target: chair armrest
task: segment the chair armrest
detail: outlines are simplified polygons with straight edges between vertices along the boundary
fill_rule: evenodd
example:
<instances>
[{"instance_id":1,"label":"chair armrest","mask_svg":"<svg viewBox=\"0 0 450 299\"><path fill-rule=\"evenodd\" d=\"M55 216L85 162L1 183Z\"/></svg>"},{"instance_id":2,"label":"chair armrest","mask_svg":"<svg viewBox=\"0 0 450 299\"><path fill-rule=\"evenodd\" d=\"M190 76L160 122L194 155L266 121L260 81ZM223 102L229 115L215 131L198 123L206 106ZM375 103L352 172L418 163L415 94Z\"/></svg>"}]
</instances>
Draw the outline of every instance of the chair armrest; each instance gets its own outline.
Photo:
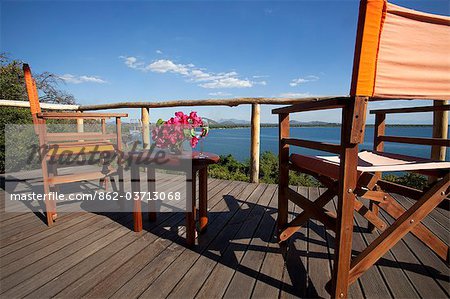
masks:
<instances>
[{"instance_id":1,"label":"chair armrest","mask_svg":"<svg viewBox=\"0 0 450 299\"><path fill-rule=\"evenodd\" d=\"M370 110L370 114L384 114L403 113L418 113L423 112L444 111L449 111L450 109L450 105L442 105L440 106L424 106L418 107L398 108L388 109Z\"/></svg>"},{"instance_id":2,"label":"chair armrest","mask_svg":"<svg viewBox=\"0 0 450 299\"><path fill-rule=\"evenodd\" d=\"M311 111L318 110L333 109L340 108L344 107L347 102L349 101L349 97L336 97L332 98L310 102L301 103L288 106L274 109L272 110L272 114L287 114L297 112Z\"/></svg>"},{"instance_id":3,"label":"chair armrest","mask_svg":"<svg viewBox=\"0 0 450 299\"><path fill-rule=\"evenodd\" d=\"M107 119L115 117L126 117L129 115L125 113L90 113L60 112L44 112L42 113L38 113L37 117L45 119Z\"/></svg>"}]
</instances>

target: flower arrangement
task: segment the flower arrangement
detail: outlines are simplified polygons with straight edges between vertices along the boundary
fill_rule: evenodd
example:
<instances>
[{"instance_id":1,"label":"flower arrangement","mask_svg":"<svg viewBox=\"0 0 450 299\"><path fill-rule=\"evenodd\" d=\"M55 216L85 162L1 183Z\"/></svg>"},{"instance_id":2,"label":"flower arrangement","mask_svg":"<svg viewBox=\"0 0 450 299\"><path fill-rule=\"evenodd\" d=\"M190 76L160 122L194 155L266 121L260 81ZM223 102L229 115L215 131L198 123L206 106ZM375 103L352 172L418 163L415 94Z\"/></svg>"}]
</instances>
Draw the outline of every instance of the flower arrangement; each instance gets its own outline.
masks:
<instances>
[{"instance_id":1,"label":"flower arrangement","mask_svg":"<svg viewBox=\"0 0 450 299\"><path fill-rule=\"evenodd\" d=\"M155 146L159 148L167 148L175 152L180 153L182 149L182 145L185 140L190 139L190 144L192 148L196 147L199 140L199 136L196 136L194 128L203 126L203 119L197 115L197 112L193 111L188 115L181 112L176 112L175 116L166 121L160 119L157 121L156 126L152 131L152 140L155 141ZM201 137L206 137L208 131L207 127L202 129Z\"/></svg>"}]
</instances>

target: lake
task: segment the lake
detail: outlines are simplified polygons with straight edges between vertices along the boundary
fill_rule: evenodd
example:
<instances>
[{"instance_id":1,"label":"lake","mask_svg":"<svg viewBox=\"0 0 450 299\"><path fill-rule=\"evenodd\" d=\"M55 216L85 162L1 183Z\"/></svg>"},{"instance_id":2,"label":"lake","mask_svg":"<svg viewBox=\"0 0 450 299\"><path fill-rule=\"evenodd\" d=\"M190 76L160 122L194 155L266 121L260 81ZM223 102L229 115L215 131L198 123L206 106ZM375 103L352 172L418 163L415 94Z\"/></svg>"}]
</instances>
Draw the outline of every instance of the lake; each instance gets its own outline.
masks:
<instances>
[{"instance_id":1,"label":"lake","mask_svg":"<svg viewBox=\"0 0 450 299\"><path fill-rule=\"evenodd\" d=\"M250 128L235 128L231 129L211 129L209 134L204 143L204 150L222 155L232 154L236 158L241 161L249 160L250 151ZM340 140L340 127L293 127L291 130L291 137L339 144ZM404 154L421 157L430 157L430 146L414 145L395 143L385 143L385 150L394 153ZM389 126L386 129L386 135L417 137L432 137L432 126L417 127ZM278 128L274 127L266 128L261 128L261 153L268 150L278 155ZM366 127L365 143L359 148L372 150L373 146L373 141L374 127ZM299 153L310 155L320 154L321 155L332 155L329 153L325 153L308 149L290 146L293 151ZM449 149L447 149L447 160L449 160Z\"/></svg>"}]
</instances>

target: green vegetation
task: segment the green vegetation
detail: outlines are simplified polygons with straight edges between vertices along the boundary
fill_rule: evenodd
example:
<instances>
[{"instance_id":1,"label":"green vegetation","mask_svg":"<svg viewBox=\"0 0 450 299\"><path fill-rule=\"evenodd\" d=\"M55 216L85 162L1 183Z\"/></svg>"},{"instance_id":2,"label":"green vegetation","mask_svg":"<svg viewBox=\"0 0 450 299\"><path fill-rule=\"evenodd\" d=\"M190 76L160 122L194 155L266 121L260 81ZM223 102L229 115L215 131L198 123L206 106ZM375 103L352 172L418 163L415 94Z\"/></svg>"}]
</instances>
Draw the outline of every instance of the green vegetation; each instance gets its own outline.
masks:
<instances>
[{"instance_id":1,"label":"green vegetation","mask_svg":"<svg viewBox=\"0 0 450 299\"><path fill-rule=\"evenodd\" d=\"M32 120L30 110L26 108L4 107L0 107L0 172L13 171L15 168L6 169L5 162L6 146L15 149L15 155L9 157L8 165L27 165L28 169L35 167L37 165L30 165L24 162L27 158L26 151L35 136L34 134L30 134L30 130L16 131L8 137L14 136L14 138L9 138L5 141L5 130L7 124L32 124ZM5 53L0 53L0 99L4 100L27 101L26 91L22 67L22 61L10 59ZM59 85L62 81L55 75L48 72L38 74L34 74L37 86L42 96L40 102L46 102L68 104L72 104L76 101L73 96L59 89ZM57 120L49 123L70 123L75 121L66 121L62 122Z\"/></svg>"},{"instance_id":2,"label":"green vegetation","mask_svg":"<svg viewBox=\"0 0 450 299\"><path fill-rule=\"evenodd\" d=\"M25 158L24 155L20 155L20 152L25 153L26 149L25 148L29 146L29 143L23 142L23 140L29 140L29 136L22 136L28 132L14 132L14 138L8 138L13 134L8 134L8 137L6 141L5 135L6 125L9 124L32 124L31 115L28 109L20 109L13 107L1 107L0 112L0 172L5 172L6 168L5 162L6 154L6 147L11 148L17 149L18 154L14 156L10 155L8 158L8 165L14 164L15 165L25 165L24 161L20 160L20 157ZM15 161L11 161L11 159L15 159ZM7 169L8 171L13 170L11 169ZM9 129L13 129L12 127Z\"/></svg>"},{"instance_id":3,"label":"green vegetation","mask_svg":"<svg viewBox=\"0 0 450 299\"><path fill-rule=\"evenodd\" d=\"M211 177L230 180L249 181L250 166L249 161L243 162L238 162L232 155L221 156L220 163L210 166L209 173ZM261 155L260 164L260 181L264 183L269 183L274 184L278 183L278 157L271 152L265 152ZM313 186L320 186L319 182L310 176L305 175L292 172L290 175L290 185Z\"/></svg>"},{"instance_id":4,"label":"green vegetation","mask_svg":"<svg viewBox=\"0 0 450 299\"><path fill-rule=\"evenodd\" d=\"M250 177L250 168L249 161L243 162L238 162L232 155L221 156L220 163L210 166L209 173L211 177L220 179L244 181L249 181ZM260 164L260 182L274 184L278 184L278 157L271 152L265 152L261 155ZM392 182L422 190L427 186L427 177L413 173L406 173L405 175L399 176L392 174L384 175L384 179ZM320 182L311 176L304 174L300 174L296 172L290 172L290 185L305 186L321 186Z\"/></svg>"},{"instance_id":5,"label":"green vegetation","mask_svg":"<svg viewBox=\"0 0 450 299\"><path fill-rule=\"evenodd\" d=\"M421 190L425 189L427 187L428 183L427 177L424 176L419 174L413 173L406 173L405 175L399 176L393 174L389 174L383 175L383 179L387 181L389 181L402 185L410 187Z\"/></svg>"}]
</instances>

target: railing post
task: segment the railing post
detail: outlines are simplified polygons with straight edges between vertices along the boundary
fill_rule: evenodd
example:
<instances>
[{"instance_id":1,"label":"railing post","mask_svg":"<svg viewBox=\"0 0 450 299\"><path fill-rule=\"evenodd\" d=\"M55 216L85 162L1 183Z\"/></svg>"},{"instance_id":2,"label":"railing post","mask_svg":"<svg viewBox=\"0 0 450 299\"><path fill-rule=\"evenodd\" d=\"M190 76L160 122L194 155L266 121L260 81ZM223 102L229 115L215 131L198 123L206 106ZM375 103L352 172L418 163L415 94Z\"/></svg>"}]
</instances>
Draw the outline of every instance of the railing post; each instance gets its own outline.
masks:
<instances>
[{"instance_id":1,"label":"railing post","mask_svg":"<svg viewBox=\"0 0 450 299\"><path fill-rule=\"evenodd\" d=\"M83 133L84 131L84 120L82 118L78 118L76 119L77 123L77 132L79 133ZM82 112L78 112L76 113L80 113Z\"/></svg>"},{"instance_id":2,"label":"railing post","mask_svg":"<svg viewBox=\"0 0 450 299\"><path fill-rule=\"evenodd\" d=\"M150 149L150 140L149 117L149 109L147 108L141 108L141 114L142 130L142 134L143 148L146 149Z\"/></svg>"},{"instance_id":3,"label":"railing post","mask_svg":"<svg viewBox=\"0 0 450 299\"><path fill-rule=\"evenodd\" d=\"M260 104L252 104L251 127L251 151L250 164L251 170L250 175L250 179L253 184L259 182L259 171L260 149Z\"/></svg>"},{"instance_id":4,"label":"railing post","mask_svg":"<svg viewBox=\"0 0 450 299\"><path fill-rule=\"evenodd\" d=\"M83 133L84 131L84 119L80 118L78 118L76 119L77 125L77 133ZM83 142L85 140L78 140L79 142ZM77 111L77 113L82 113L79 111ZM81 161L81 156L80 159Z\"/></svg>"},{"instance_id":5,"label":"railing post","mask_svg":"<svg viewBox=\"0 0 450 299\"><path fill-rule=\"evenodd\" d=\"M441 138L445 139L448 138L448 111L433 111L433 138ZM431 159L443 161L445 160L446 152L446 146L441 146L433 145L431 152ZM447 101L434 101L434 106L440 106L445 105Z\"/></svg>"},{"instance_id":6,"label":"railing post","mask_svg":"<svg viewBox=\"0 0 450 299\"><path fill-rule=\"evenodd\" d=\"M448 138L448 111L433 111L433 138L444 138L444 139ZM441 161L445 161L446 153L446 147L444 146L433 145L431 149L431 159ZM433 104L435 106L441 106L447 104L447 101L439 101L435 100ZM429 182L431 183L435 181L435 178L429 176Z\"/></svg>"}]
</instances>

